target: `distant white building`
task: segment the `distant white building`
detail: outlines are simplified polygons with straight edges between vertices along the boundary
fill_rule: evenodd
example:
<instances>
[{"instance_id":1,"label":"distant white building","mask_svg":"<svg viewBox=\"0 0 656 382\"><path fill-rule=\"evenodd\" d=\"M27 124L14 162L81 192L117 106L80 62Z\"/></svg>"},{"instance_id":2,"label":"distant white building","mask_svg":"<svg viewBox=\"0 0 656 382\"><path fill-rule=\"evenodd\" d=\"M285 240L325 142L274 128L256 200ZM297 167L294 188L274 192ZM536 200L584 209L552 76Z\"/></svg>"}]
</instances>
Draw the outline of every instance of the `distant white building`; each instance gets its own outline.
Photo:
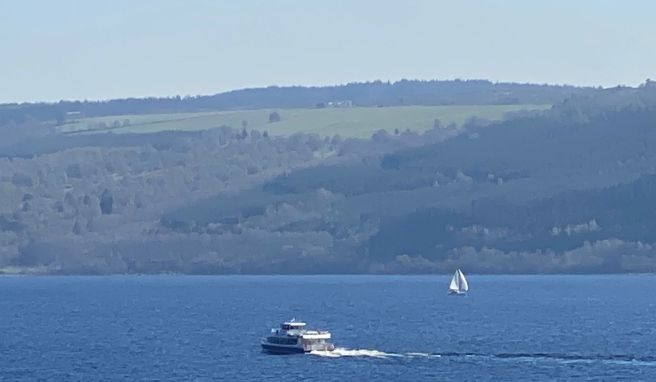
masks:
<instances>
[{"instance_id":1,"label":"distant white building","mask_svg":"<svg viewBox=\"0 0 656 382\"><path fill-rule=\"evenodd\" d=\"M353 107L353 104L351 100L342 100L338 101L333 101L329 102L326 104L328 107L339 108L348 108Z\"/></svg>"}]
</instances>

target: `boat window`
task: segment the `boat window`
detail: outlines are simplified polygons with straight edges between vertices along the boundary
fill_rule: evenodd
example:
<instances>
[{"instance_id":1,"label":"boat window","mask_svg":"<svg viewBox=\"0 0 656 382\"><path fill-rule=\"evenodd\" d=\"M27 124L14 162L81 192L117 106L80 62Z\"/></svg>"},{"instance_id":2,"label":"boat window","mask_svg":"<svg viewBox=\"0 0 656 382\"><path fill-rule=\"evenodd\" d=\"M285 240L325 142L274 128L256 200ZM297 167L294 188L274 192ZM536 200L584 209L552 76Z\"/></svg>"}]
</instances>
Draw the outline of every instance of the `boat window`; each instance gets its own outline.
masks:
<instances>
[{"instance_id":1,"label":"boat window","mask_svg":"<svg viewBox=\"0 0 656 382\"><path fill-rule=\"evenodd\" d=\"M267 340L269 343L287 345L293 345L297 344L297 339L295 338L288 338L272 337L268 337Z\"/></svg>"}]
</instances>

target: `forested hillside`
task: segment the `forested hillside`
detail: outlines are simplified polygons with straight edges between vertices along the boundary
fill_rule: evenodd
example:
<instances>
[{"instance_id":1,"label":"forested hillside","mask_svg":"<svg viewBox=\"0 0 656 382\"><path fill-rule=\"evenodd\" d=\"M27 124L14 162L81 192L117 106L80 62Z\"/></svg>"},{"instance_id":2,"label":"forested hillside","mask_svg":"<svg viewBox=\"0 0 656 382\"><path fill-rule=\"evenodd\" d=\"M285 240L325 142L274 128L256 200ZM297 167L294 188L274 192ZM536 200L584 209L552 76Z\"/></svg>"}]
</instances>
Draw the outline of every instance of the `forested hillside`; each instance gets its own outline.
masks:
<instances>
[{"instance_id":1,"label":"forested hillside","mask_svg":"<svg viewBox=\"0 0 656 382\"><path fill-rule=\"evenodd\" d=\"M550 110L511 114L499 122L473 118L463 125L435 123L423 132L382 130L365 139L310 134L274 135L259 129L208 126L205 130L129 134L62 134L53 123L31 122L5 124L0 130L7 139L0 144L0 272L91 273L423 273L452 271L457 266L476 272L639 272L656 270L656 232L651 224L656 216L656 87L649 81L639 88L589 89L554 101ZM570 88L526 87L526 100L545 102L544 93ZM485 102L471 94L462 100Z\"/></svg>"},{"instance_id":2,"label":"forested hillside","mask_svg":"<svg viewBox=\"0 0 656 382\"><path fill-rule=\"evenodd\" d=\"M636 90L609 90L590 97L571 98L542 115L515 119L481 127L472 127L464 133L443 142L405 149L368 161L300 169L267 182L254 194L245 193L230 199L221 198L166 215L162 223L170 228L204 232L212 225L249 227L282 233L326 233L333 239L332 243L352 266L363 271L400 272L447 271L460 263L478 272L599 272L644 271L653 269L651 242L656 242L656 233L648 223L656 218L652 193L656 184L652 175L656 169L656 92L652 86ZM226 201L243 204L256 213L226 221L220 209L198 217L189 211L210 211L209 207ZM331 203L307 203L307 198L318 193ZM284 205L282 215L272 215ZM293 210L295 217L285 216Z\"/></svg>"}]
</instances>

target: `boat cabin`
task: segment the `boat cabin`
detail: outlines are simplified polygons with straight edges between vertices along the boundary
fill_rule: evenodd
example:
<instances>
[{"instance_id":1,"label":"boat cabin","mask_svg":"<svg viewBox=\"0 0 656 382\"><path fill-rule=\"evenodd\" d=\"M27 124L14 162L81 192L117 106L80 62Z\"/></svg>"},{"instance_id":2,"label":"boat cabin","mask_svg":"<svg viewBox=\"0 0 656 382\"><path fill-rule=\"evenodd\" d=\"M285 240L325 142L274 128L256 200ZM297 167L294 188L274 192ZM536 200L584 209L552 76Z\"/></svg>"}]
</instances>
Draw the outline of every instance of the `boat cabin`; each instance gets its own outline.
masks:
<instances>
[{"instance_id":1,"label":"boat cabin","mask_svg":"<svg viewBox=\"0 0 656 382\"><path fill-rule=\"evenodd\" d=\"M281 329L286 331L293 330L303 330L307 323L301 322L289 321L291 322L285 322L281 325Z\"/></svg>"}]
</instances>

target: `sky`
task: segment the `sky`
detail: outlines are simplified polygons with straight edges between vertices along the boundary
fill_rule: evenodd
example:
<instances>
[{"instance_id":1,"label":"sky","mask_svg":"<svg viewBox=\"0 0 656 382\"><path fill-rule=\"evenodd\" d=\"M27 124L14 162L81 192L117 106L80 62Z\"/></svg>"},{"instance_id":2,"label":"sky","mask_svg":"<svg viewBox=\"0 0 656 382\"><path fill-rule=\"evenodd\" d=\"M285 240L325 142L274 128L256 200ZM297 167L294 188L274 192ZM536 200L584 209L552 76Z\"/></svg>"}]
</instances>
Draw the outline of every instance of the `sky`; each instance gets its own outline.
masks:
<instances>
[{"instance_id":1,"label":"sky","mask_svg":"<svg viewBox=\"0 0 656 382\"><path fill-rule=\"evenodd\" d=\"M342 0L319 1L299 0L86 0L0 0L0 102L53 101L64 99L106 99L132 97L212 94L233 89L274 85L326 85L375 80L426 79L485 79L503 81L598 86L637 85L649 78L656 79L656 1L559 0L537 1Z\"/></svg>"}]
</instances>

